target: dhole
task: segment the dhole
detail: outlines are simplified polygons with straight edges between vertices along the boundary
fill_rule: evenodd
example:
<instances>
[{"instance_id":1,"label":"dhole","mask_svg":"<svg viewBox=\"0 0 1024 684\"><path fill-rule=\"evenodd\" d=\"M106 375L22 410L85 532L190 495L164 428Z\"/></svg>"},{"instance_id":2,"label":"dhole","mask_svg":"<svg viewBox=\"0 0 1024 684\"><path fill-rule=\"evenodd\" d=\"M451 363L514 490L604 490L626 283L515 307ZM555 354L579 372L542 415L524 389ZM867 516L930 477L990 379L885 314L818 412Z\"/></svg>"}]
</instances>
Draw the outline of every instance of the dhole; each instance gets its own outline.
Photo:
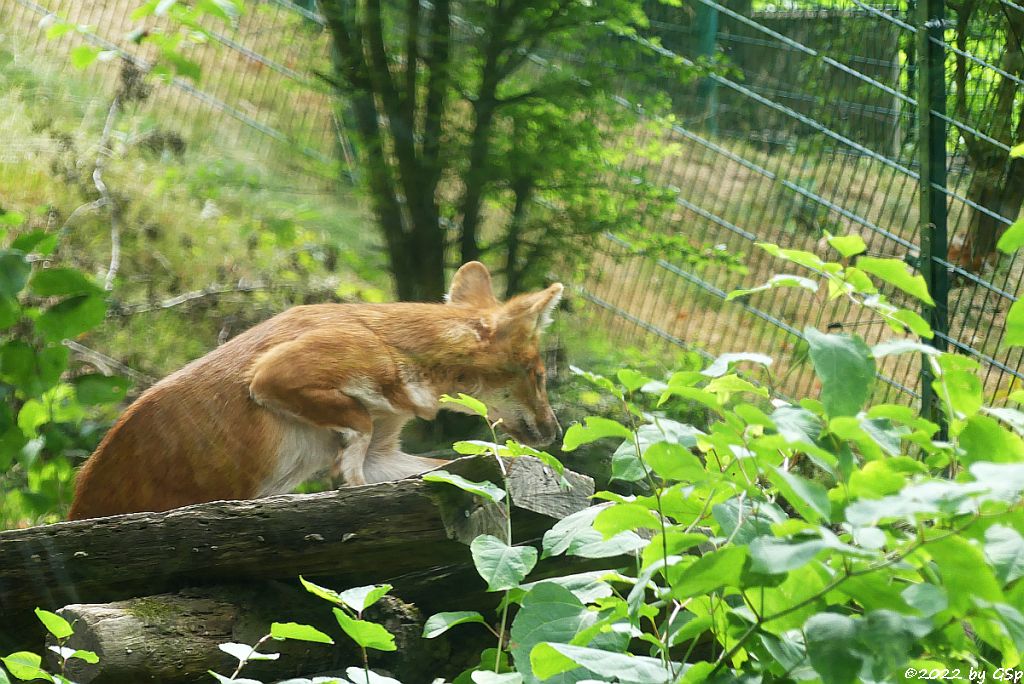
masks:
<instances>
[{"instance_id":1,"label":"dhole","mask_svg":"<svg viewBox=\"0 0 1024 684\"><path fill-rule=\"evenodd\" d=\"M479 262L469 262L455 274L446 303L331 304L296 307L258 325L156 384L129 406L79 472L71 520L142 511L159 511L210 500L254 498L287 492L316 473L330 469L350 486L401 478L441 465L441 461L401 453L398 433L412 417L435 418L442 394L464 392L484 400L507 432L530 445L547 445L561 431L546 397L544 367L538 351L539 336L563 291L561 283L500 303L493 297L489 271Z\"/></svg>"}]
</instances>

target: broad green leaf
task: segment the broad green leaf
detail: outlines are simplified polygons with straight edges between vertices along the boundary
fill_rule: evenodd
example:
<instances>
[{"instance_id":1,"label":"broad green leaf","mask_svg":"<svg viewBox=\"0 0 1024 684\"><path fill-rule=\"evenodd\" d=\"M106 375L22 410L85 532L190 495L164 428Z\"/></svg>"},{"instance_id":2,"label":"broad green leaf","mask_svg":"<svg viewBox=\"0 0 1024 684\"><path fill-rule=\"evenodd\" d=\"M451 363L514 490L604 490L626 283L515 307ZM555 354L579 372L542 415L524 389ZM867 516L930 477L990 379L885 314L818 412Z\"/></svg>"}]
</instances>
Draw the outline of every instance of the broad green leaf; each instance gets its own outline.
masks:
<instances>
[{"instance_id":1,"label":"broad green leaf","mask_svg":"<svg viewBox=\"0 0 1024 684\"><path fill-rule=\"evenodd\" d=\"M681 445L665 442L658 442L649 446L644 454L644 461L663 479L690 482L696 482L708 479L708 473L704 465L699 458Z\"/></svg>"},{"instance_id":2,"label":"broad green leaf","mask_svg":"<svg viewBox=\"0 0 1024 684\"><path fill-rule=\"evenodd\" d=\"M95 652L86 650L77 650L72 648L55 645L49 645L48 650L58 654L62 660L75 659L79 659L91 664L95 664L99 662L99 657Z\"/></svg>"},{"instance_id":3,"label":"broad green leaf","mask_svg":"<svg viewBox=\"0 0 1024 684\"><path fill-rule=\"evenodd\" d=\"M919 611L926 617L931 617L947 609L949 604L946 592L942 587L926 583L910 585L901 592L902 596L907 603Z\"/></svg>"},{"instance_id":4,"label":"broad green leaf","mask_svg":"<svg viewBox=\"0 0 1024 684\"><path fill-rule=\"evenodd\" d=\"M724 396L733 393L739 392L752 393L767 398L768 394L767 388L758 386L736 375L730 374L711 380L704 389L717 395L724 401Z\"/></svg>"},{"instance_id":5,"label":"broad green leaf","mask_svg":"<svg viewBox=\"0 0 1024 684\"><path fill-rule=\"evenodd\" d=\"M682 599L706 594L723 587L737 585L748 559L748 548L740 546L726 546L701 556L697 561L679 572L677 567L670 567L669 571L672 578L672 597Z\"/></svg>"},{"instance_id":6,"label":"broad green leaf","mask_svg":"<svg viewBox=\"0 0 1024 684\"><path fill-rule=\"evenodd\" d=\"M1005 324L1006 328L1004 333L1003 342L1006 346L1024 346L1024 299L1020 299L1011 305L1007 315Z\"/></svg>"},{"instance_id":7,"label":"broad green leaf","mask_svg":"<svg viewBox=\"0 0 1024 684\"><path fill-rule=\"evenodd\" d=\"M702 375L709 377L719 377L727 373L732 365L741 362L750 362L762 365L769 368L773 362L772 358L764 354L754 353L742 353L726 353L717 357L713 363L701 372Z\"/></svg>"},{"instance_id":8,"label":"broad green leaf","mask_svg":"<svg viewBox=\"0 0 1024 684\"><path fill-rule=\"evenodd\" d=\"M269 661L276 660L280 657L280 653L262 653L255 650L253 646L247 644L227 642L218 644L218 648L222 651L231 655L241 662L254 661Z\"/></svg>"},{"instance_id":9,"label":"broad green leaf","mask_svg":"<svg viewBox=\"0 0 1024 684\"><path fill-rule=\"evenodd\" d=\"M641 529L661 530L662 526L661 522L655 512L646 506L636 503L618 503L604 509L598 514L593 523L593 528L602 534L606 540L624 531L633 531Z\"/></svg>"},{"instance_id":10,"label":"broad green leaf","mask_svg":"<svg viewBox=\"0 0 1024 684\"><path fill-rule=\"evenodd\" d=\"M92 64L96 60L100 53L99 49L90 45L81 44L75 47L70 52L70 61L73 66L80 69L85 68Z\"/></svg>"},{"instance_id":11,"label":"broad green leaf","mask_svg":"<svg viewBox=\"0 0 1024 684\"><path fill-rule=\"evenodd\" d=\"M1024 460L1024 440L1002 426L995 420L983 415L974 415L969 418L959 437L959 444L964 453L963 461L968 464L977 461L983 461L1001 463L1019 462Z\"/></svg>"},{"instance_id":12,"label":"broad green leaf","mask_svg":"<svg viewBox=\"0 0 1024 684\"><path fill-rule=\"evenodd\" d=\"M73 630L70 624L63 617L52 612L36 608L34 613L37 617L51 634L58 640L65 639L73 634Z\"/></svg>"},{"instance_id":13,"label":"broad green leaf","mask_svg":"<svg viewBox=\"0 0 1024 684\"><path fill-rule=\"evenodd\" d=\"M1012 158L1024 157L1024 143L1021 143L1011 147L1009 155Z\"/></svg>"},{"instance_id":14,"label":"broad green leaf","mask_svg":"<svg viewBox=\"0 0 1024 684\"><path fill-rule=\"evenodd\" d=\"M606 678L615 678L624 684L662 684L671 681L671 673L667 671L663 662L659 659L623 653L618 653L591 648L558 643L543 642L536 645L530 653L530 661L535 675L543 680L580 665Z\"/></svg>"},{"instance_id":15,"label":"broad green leaf","mask_svg":"<svg viewBox=\"0 0 1024 684\"><path fill-rule=\"evenodd\" d=\"M639 445L640 453L644 455L651 445L661 442L681 445L687 448L696 447L698 437L705 433L690 425L658 417L656 422L639 426L636 433L636 443L631 439L624 440L613 454L611 479L632 482L646 478L646 473L641 462L637 457L637 446Z\"/></svg>"},{"instance_id":16,"label":"broad green leaf","mask_svg":"<svg viewBox=\"0 0 1024 684\"><path fill-rule=\"evenodd\" d=\"M432 616L425 622L422 636L429 639L437 637L446 632L451 628L457 625L467 623L485 623L483 616L479 613L475 611L458 611L454 612L446 612L438 613Z\"/></svg>"},{"instance_id":17,"label":"broad green leaf","mask_svg":"<svg viewBox=\"0 0 1024 684\"><path fill-rule=\"evenodd\" d=\"M393 635L381 625L372 622L356 619L350 616L343 610L339 608L331 608L339 624L346 634L356 642L361 647L384 651L397 651Z\"/></svg>"},{"instance_id":18,"label":"broad green leaf","mask_svg":"<svg viewBox=\"0 0 1024 684\"><path fill-rule=\"evenodd\" d=\"M453 404L464 407L475 414L487 419L488 415L488 411L486 405L482 402L464 393L459 393L458 397L453 397L446 394L439 399L443 403Z\"/></svg>"},{"instance_id":19,"label":"broad green leaf","mask_svg":"<svg viewBox=\"0 0 1024 684\"><path fill-rule=\"evenodd\" d=\"M788 502L804 519L812 522L831 521L831 504L826 490L821 484L780 468L771 467L768 473L769 478Z\"/></svg>"},{"instance_id":20,"label":"broad green leaf","mask_svg":"<svg viewBox=\"0 0 1024 684\"><path fill-rule=\"evenodd\" d=\"M823 270L827 264L818 257L818 256L810 252L799 250L785 249L773 244L767 243L754 243L759 247L776 257L785 259L814 270Z\"/></svg>"},{"instance_id":21,"label":"broad green leaf","mask_svg":"<svg viewBox=\"0 0 1024 684\"><path fill-rule=\"evenodd\" d=\"M564 587L546 581L535 584L524 597L511 629L511 653L518 671L526 675L528 681L535 681L534 676L539 674L532 669L531 652L538 643L553 641L561 643L568 643L599 621L599 613L587 609L576 596ZM595 636L599 644L624 648L627 640L612 634ZM586 670L581 670L566 678L557 681L566 683L586 679L592 679L594 675ZM566 669L573 670L578 666L573 664Z\"/></svg>"},{"instance_id":22,"label":"broad green leaf","mask_svg":"<svg viewBox=\"0 0 1024 684\"><path fill-rule=\"evenodd\" d=\"M997 248L1004 253L1011 254L1024 246L1024 216L1013 223L1003 234L1000 238L997 244Z\"/></svg>"},{"instance_id":23,"label":"broad green leaf","mask_svg":"<svg viewBox=\"0 0 1024 684\"><path fill-rule=\"evenodd\" d=\"M110 404L120 402L125 398L130 382L127 378L119 376L107 376L100 374L88 374L76 377L72 381L78 401L83 405L89 405Z\"/></svg>"},{"instance_id":24,"label":"broad green leaf","mask_svg":"<svg viewBox=\"0 0 1024 684\"><path fill-rule=\"evenodd\" d=\"M808 343L810 356L817 375L822 384L821 399L829 416L856 415L870 395L875 380L875 364L868 347L860 337L837 334L824 334L808 326L803 332Z\"/></svg>"},{"instance_id":25,"label":"broad green leaf","mask_svg":"<svg viewBox=\"0 0 1024 684\"><path fill-rule=\"evenodd\" d=\"M5 657L0 657L0 661L6 667L10 674L19 679L29 681L37 679L45 679L49 682L50 678L41 667L42 658L37 654L25 651L20 651L11 654Z\"/></svg>"},{"instance_id":26,"label":"broad green leaf","mask_svg":"<svg viewBox=\"0 0 1024 684\"><path fill-rule=\"evenodd\" d=\"M628 368L617 371L616 375L622 385L630 392L635 392L647 384L652 381L652 379L634 370Z\"/></svg>"},{"instance_id":27,"label":"broad green leaf","mask_svg":"<svg viewBox=\"0 0 1024 684\"><path fill-rule=\"evenodd\" d=\"M827 548L827 544L822 540L811 540L803 542L791 543L785 540L770 536L763 536L753 540L749 546L749 552L751 560L751 571L766 574L782 574L800 567L811 561L823 550Z\"/></svg>"},{"instance_id":28,"label":"broad green leaf","mask_svg":"<svg viewBox=\"0 0 1024 684\"><path fill-rule=\"evenodd\" d=\"M612 437L626 439L632 439L633 433L626 427L614 420L597 416L585 418L584 424L574 424L568 428L565 434L562 447L564 451L572 451L582 445L591 443L600 439Z\"/></svg>"},{"instance_id":29,"label":"broad green leaf","mask_svg":"<svg viewBox=\"0 0 1024 684\"><path fill-rule=\"evenodd\" d=\"M273 622L270 631L272 638L280 640L289 640L304 641L316 643L333 644L335 643L331 637L317 629L311 626L293 622L283 623Z\"/></svg>"},{"instance_id":30,"label":"broad green leaf","mask_svg":"<svg viewBox=\"0 0 1024 684\"><path fill-rule=\"evenodd\" d=\"M34 294L44 297L88 294L102 292L101 288L87 277L80 270L69 268L49 268L36 271L29 283L29 288Z\"/></svg>"},{"instance_id":31,"label":"broad green leaf","mask_svg":"<svg viewBox=\"0 0 1024 684\"><path fill-rule=\"evenodd\" d=\"M974 600L979 598L994 603L1003 602L1002 590L991 566L987 563L981 547L972 544L970 540L957 536L947 536L929 543L924 548L936 563L950 602L950 608L954 610L957 617L963 617L973 606Z\"/></svg>"},{"instance_id":32,"label":"broad green leaf","mask_svg":"<svg viewBox=\"0 0 1024 684\"><path fill-rule=\"evenodd\" d=\"M475 538L471 544L471 552L477 572L488 583L488 591L500 591L516 587L533 568L537 560L537 550L530 546L512 546L492 535L483 534Z\"/></svg>"},{"instance_id":33,"label":"broad green leaf","mask_svg":"<svg viewBox=\"0 0 1024 684\"><path fill-rule=\"evenodd\" d=\"M470 481L456 474L451 473L445 470L437 470L423 474L422 479L429 482L441 482L453 485L463 490L496 503L501 501L506 494L504 490L489 481L477 482Z\"/></svg>"},{"instance_id":34,"label":"broad green leaf","mask_svg":"<svg viewBox=\"0 0 1024 684\"><path fill-rule=\"evenodd\" d=\"M926 339L933 339L934 333L931 329L930 325L921 315L914 311L907 309L900 309L892 314L892 317L901 323L913 333Z\"/></svg>"},{"instance_id":35,"label":"broad green leaf","mask_svg":"<svg viewBox=\"0 0 1024 684\"><path fill-rule=\"evenodd\" d=\"M100 295L78 295L63 300L45 310L36 321L36 328L47 340L55 342L74 337L91 329L103 322L107 309L106 301Z\"/></svg>"},{"instance_id":36,"label":"broad green leaf","mask_svg":"<svg viewBox=\"0 0 1024 684\"><path fill-rule=\"evenodd\" d=\"M380 585L370 585L352 588L346 590L340 593L340 597L344 604L356 612L360 613L375 603L388 593L393 587L389 584L382 584Z\"/></svg>"},{"instance_id":37,"label":"broad green leaf","mask_svg":"<svg viewBox=\"0 0 1024 684\"><path fill-rule=\"evenodd\" d=\"M828 243L841 254L845 259L867 251L867 245L861 236L856 234L841 236L827 236Z\"/></svg>"},{"instance_id":38,"label":"broad green leaf","mask_svg":"<svg viewBox=\"0 0 1024 684\"><path fill-rule=\"evenodd\" d=\"M604 558L633 553L645 546L644 540L631 531L623 532L608 540L604 540L603 535L592 527L597 515L611 504L587 507L560 520L543 535L542 549L544 558L565 553L586 558Z\"/></svg>"},{"instance_id":39,"label":"broad green leaf","mask_svg":"<svg viewBox=\"0 0 1024 684\"><path fill-rule=\"evenodd\" d=\"M1003 525L994 525L986 530L984 552L986 558L994 569L998 580L1004 585L1024 576L1024 538L1016 529Z\"/></svg>"},{"instance_id":40,"label":"broad green leaf","mask_svg":"<svg viewBox=\"0 0 1024 684\"><path fill-rule=\"evenodd\" d=\"M812 665L821 677L824 684L852 684L857 681L861 666L861 657L854 652L856 635L856 625L853 619L844 615L829 613L821 613L810 618L804 627L806 649Z\"/></svg>"},{"instance_id":41,"label":"broad green leaf","mask_svg":"<svg viewBox=\"0 0 1024 684\"><path fill-rule=\"evenodd\" d=\"M24 287L31 271L31 266L26 260L23 253L13 250L0 250L0 298L15 298Z\"/></svg>"},{"instance_id":42,"label":"broad green leaf","mask_svg":"<svg viewBox=\"0 0 1024 684\"><path fill-rule=\"evenodd\" d=\"M300 575L299 579L303 587L309 592L318 597L341 606L346 604L340 593L313 583L306 580Z\"/></svg>"},{"instance_id":43,"label":"broad green leaf","mask_svg":"<svg viewBox=\"0 0 1024 684\"><path fill-rule=\"evenodd\" d=\"M906 263L900 259L868 257L864 256L857 260L857 267L866 272L879 278L931 306L935 305L934 301L929 294L923 276L911 274Z\"/></svg>"}]
</instances>

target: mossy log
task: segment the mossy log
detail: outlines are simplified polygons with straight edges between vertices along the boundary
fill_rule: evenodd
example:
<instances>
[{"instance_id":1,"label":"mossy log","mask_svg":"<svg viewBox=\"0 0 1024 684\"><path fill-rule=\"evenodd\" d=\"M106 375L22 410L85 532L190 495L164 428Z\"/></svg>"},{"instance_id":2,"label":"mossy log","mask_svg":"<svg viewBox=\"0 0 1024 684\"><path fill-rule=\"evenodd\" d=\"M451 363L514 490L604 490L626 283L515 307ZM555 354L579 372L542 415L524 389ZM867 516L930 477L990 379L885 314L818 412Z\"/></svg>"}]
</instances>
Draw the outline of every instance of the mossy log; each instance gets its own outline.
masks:
<instances>
[{"instance_id":1,"label":"mossy log","mask_svg":"<svg viewBox=\"0 0 1024 684\"><path fill-rule=\"evenodd\" d=\"M501 534L505 527L504 507L487 503L448 484L426 482L418 478L306 495L284 495L249 501L225 501L200 504L162 513L139 513L0 532L0 613L6 620L0 627L0 645L19 648L35 637L33 607L55 610L68 604L103 603L176 591L184 587L279 580L293 582L300 573L309 578L329 578L332 586L344 587L383 582L409 574L430 574L430 569L470 564L468 543L481 532ZM594 483L589 477L567 472L571 489L560 488L558 476L534 458L520 458L507 462L508 486L513 504L513 528L520 539L535 539L556 519L589 505ZM471 457L452 462L445 469L471 480L501 483L502 473L492 457Z\"/></svg>"}]
</instances>

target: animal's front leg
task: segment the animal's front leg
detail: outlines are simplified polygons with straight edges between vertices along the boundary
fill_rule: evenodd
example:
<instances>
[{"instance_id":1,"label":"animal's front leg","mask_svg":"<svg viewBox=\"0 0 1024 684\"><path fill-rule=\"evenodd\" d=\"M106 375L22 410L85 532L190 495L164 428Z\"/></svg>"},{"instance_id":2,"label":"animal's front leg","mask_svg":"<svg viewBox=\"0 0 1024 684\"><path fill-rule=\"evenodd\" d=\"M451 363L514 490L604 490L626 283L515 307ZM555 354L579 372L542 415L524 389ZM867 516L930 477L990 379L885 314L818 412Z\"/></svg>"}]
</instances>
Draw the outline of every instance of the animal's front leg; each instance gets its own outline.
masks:
<instances>
[{"instance_id":1,"label":"animal's front leg","mask_svg":"<svg viewBox=\"0 0 1024 684\"><path fill-rule=\"evenodd\" d=\"M401 450L399 437L402 427L407 422L408 417L395 415L376 419L374 423L374 432L361 467L367 483L373 483L401 479L445 465L449 461L406 454Z\"/></svg>"},{"instance_id":2,"label":"animal's front leg","mask_svg":"<svg viewBox=\"0 0 1024 684\"><path fill-rule=\"evenodd\" d=\"M359 432L355 430L346 430L340 431L347 442L338 457L332 469L332 478L336 481L341 478L345 485L352 486L364 485L374 480L368 480L364 473L364 464L372 439L372 427L370 432Z\"/></svg>"}]
</instances>

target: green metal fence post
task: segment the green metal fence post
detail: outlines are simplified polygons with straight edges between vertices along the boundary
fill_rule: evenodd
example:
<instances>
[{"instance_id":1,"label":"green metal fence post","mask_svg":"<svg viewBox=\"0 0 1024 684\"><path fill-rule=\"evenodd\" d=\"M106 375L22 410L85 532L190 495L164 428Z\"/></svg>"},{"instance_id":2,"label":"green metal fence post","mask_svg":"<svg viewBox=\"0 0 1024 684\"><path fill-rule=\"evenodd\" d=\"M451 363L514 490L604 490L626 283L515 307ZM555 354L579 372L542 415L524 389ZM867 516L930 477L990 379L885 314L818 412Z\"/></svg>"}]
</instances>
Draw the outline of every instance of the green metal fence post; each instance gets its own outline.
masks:
<instances>
[{"instance_id":1,"label":"green metal fence post","mask_svg":"<svg viewBox=\"0 0 1024 684\"><path fill-rule=\"evenodd\" d=\"M716 53L717 36L719 23L717 10L702 3L697 3L694 22L697 35L697 55L706 59L710 65ZM698 87L698 97L704 106L705 122L706 130L713 135L718 134L718 95L716 82L710 78L703 78Z\"/></svg>"},{"instance_id":2,"label":"green metal fence post","mask_svg":"<svg viewBox=\"0 0 1024 684\"><path fill-rule=\"evenodd\" d=\"M944 0L917 0L917 95L919 135L918 142L918 158L920 166L920 269L936 306L926 309L926 317L935 333L948 333L948 269L934 259L946 260L948 251L947 228L946 162L947 129L943 118L946 112L945 51L942 43L944 28ZM922 358L922 414L940 425L945 424L939 399L932 388L933 374L927 358ZM929 342L937 349L946 350L946 342L939 334Z\"/></svg>"}]
</instances>

